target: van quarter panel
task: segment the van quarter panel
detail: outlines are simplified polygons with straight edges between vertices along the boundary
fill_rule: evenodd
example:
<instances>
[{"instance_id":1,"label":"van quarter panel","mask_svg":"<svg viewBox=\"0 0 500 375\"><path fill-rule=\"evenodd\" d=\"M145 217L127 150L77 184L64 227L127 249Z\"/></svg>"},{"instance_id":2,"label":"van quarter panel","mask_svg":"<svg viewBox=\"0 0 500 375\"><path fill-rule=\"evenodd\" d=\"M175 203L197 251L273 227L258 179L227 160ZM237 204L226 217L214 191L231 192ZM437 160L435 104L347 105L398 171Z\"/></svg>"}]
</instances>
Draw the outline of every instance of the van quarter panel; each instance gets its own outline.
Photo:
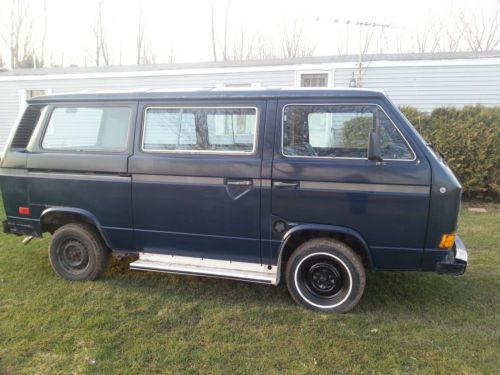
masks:
<instances>
[{"instance_id":1,"label":"van quarter panel","mask_svg":"<svg viewBox=\"0 0 500 375\"><path fill-rule=\"evenodd\" d=\"M137 102L98 102L53 104L48 107L47 115L37 134L27 158L27 171L24 177L27 181L29 201L33 217L39 218L46 209L60 207L62 211L70 211L74 209L80 209L88 212L97 219L107 243L113 250L128 251L133 251L133 239L131 201L131 179L127 174L127 160L132 151L133 145L134 124L136 117ZM46 133L50 117L55 108L86 108L100 109L109 107L130 108L128 131L128 139L124 150L119 152L50 149L42 147L43 138ZM78 124L68 124L71 125L78 128ZM98 131L103 132L103 128Z\"/></svg>"}]
</instances>

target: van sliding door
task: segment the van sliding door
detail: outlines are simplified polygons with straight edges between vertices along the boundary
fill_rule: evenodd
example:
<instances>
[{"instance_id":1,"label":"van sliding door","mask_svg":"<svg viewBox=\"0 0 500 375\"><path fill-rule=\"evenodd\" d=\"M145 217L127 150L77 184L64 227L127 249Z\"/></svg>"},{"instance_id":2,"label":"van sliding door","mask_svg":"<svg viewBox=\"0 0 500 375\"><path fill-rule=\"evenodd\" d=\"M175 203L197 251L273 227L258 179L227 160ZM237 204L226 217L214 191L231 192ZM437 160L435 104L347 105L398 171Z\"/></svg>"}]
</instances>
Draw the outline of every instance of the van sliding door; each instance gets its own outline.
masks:
<instances>
[{"instance_id":1,"label":"van sliding door","mask_svg":"<svg viewBox=\"0 0 500 375\"><path fill-rule=\"evenodd\" d=\"M171 101L140 103L140 116L143 129L136 134L135 154L129 160L129 171L132 175L132 195L136 245L137 251L202 258L260 263L260 204L262 145L266 105L264 101L218 100L181 102Z\"/></svg>"}]
</instances>

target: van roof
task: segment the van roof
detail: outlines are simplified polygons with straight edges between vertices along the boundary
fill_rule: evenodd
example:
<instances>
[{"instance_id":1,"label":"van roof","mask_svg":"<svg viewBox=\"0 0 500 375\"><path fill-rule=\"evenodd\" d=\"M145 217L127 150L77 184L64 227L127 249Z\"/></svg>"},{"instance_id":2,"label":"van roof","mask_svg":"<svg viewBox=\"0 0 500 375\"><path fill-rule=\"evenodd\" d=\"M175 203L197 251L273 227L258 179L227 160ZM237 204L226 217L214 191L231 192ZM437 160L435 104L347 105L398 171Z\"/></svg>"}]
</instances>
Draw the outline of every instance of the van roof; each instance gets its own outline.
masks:
<instances>
[{"instance_id":1,"label":"van roof","mask_svg":"<svg viewBox=\"0 0 500 375\"><path fill-rule=\"evenodd\" d=\"M124 91L120 90L98 91L84 91L41 96L32 98L27 102L35 104L57 102L90 101L144 100L183 99L215 99L226 98L243 99L250 98L255 99L278 98L316 97L314 98L331 97L344 98L383 97L384 93L379 90L351 88L217 88L213 89L147 89Z\"/></svg>"}]
</instances>

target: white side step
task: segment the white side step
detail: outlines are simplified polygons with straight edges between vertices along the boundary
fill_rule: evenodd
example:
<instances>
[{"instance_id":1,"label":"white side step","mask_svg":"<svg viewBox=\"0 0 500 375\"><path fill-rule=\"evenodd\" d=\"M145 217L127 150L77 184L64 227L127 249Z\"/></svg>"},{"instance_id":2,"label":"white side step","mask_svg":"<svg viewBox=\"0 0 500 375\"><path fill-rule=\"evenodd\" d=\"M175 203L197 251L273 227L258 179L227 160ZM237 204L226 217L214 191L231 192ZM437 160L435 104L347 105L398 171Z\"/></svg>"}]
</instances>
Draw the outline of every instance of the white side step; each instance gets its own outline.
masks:
<instances>
[{"instance_id":1,"label":"white side step","mask_svg":"<svg viewBox=\"0 0 500 375\"><path fill-rule=\"evenodd\" d=\"M277 266L273 265L272 266L254 263L238 262L210 259L168 255L149 253L140 253L138 260L130 264L130 269L137 270L182 274L225 278L260 283L273 284L277 284Z\"/></svg>"}]
</instances>

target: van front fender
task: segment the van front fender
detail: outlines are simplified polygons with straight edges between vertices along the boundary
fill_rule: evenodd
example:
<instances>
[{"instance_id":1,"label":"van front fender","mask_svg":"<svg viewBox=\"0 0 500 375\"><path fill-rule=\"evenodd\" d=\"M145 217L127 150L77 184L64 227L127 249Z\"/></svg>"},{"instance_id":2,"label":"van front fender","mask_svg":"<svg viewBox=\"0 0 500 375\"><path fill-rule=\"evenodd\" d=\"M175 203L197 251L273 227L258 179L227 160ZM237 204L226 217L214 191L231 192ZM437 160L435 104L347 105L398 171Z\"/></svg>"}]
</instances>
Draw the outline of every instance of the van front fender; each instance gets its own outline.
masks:
<instances>
[{"instance_id":1,"label":"van front fender","mask_svg":"<svg viewBox=\"0 0 500 375\"><path fill-rule=\"evenodd\" d=\"M294 236L302 232L318 232L344 235L353 238L359 245L359 250L367 261L369 268L373 270L373 262L369 246L360 233L350 228L341 226L318 224L298 224L289 229L283 236L280 247L278 251L278 261L277 265L278 269L277 274L277 283L279 283L282 270L282 261L284 250L287 244Z\"/></svg>"}]
</instances>

